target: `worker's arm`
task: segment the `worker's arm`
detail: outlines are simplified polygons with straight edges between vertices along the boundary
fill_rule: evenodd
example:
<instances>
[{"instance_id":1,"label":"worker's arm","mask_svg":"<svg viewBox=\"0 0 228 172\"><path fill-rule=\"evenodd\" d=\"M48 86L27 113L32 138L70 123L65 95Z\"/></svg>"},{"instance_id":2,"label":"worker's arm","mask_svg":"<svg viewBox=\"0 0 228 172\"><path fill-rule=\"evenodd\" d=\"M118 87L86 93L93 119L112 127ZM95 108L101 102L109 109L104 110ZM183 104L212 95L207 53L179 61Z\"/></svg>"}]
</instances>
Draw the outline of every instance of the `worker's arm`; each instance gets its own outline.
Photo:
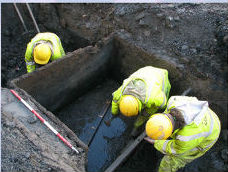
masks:
<instances>
[{"instance_id":1,"label":"worker's arm","mask_svg":"<svg viewBox=\"0 0 228 172\"><path fill-rule=\"evenodd\" d=\"M164 90L163 91L166 96L167 100L169 99L169 95L171 87L171 85L168 78L168 72L169 71L165 70L164 77Z\"/></svg>"},{"instance_id":2,"label":"worker's arm","mask_svg":"<svg viewBox=\"0 0 228 172\"><path fill-rule=\"evenodd\" d=\"M57 45L58 50L59 48L60 54L57 53L55 56L57 57L54 59L62 58L60 57L65 56L65 52L61 43L61 42L60 38L56 35L54 36L55 38L51 40L56 43L53 44Z\"/></svg>"},{"instance_id":3,"label":"worker's arm","mask_svg":"<svg viewBox=\"0 0 228 172\"><path fill-rule=\"evenodd\" d=\"M185 153L186 152L195 150L196 147L203 141L204 137L194 138L196 137L192 137L201 131L195 126L187 126L180 130L179 132L175 133L175 138L174 138L170 140L157 140L155 141L154 146L157 150L165 154L176 154L176 155ZM189 136L189 131L191 131L191 133ZM186 133L186 132L188 132L187 136Z\"/></svg>"},{"instance_id":4,"label":"worker's arm","mask_svg":"<svg viewBox=\"0 0 228 172\"><path fill-rule=\"evenodd\" d=\"M164 92L163 91L159 91L155 98L155 107L159 109L164 109L166 106L167 102L167 98Z\"/></svg>"},{"instance_id":5,"label":"worker's arm","mask_svg":"<svg viewBox=\"0 0 228 172\"><path fill-rule=\"evenodd\" d=\"M65 56L65 52L62 45L60 39L59 42L59 46L61 54L61 58L63 56Z\"/></svg>"},{"instance_id":6,"label":"worker's arm","mask_svg":"<svg viewBox=\"0 0 228 172\"><path fill-rule=\"evenodd\" d=\"M145 105L146 108L148 113L152 115L153 114L159 109L161 109L165 108L167 103L167 99L165 94L160 88L156 87L155 87L153 91L153 95L152 93L151 95L148 102Z\"/></svg>"},{"instance_id":7,"label":"worker's arm","mask_svg":"<svg viewBox=\"0 0 228 172\"><path fill-rule=\"evenodd\" d=\"M34 60L33 62L26 62L26 65L27 73L31 73L31 72L35 71L36 67Z\"/></svg>"},{"instance_id":8,"label":"worker's arm","mask_svg":"<svg viewBox=\"0 0 228 172\"><path fill-rule=\"evenodd\" d=\"M112 107L111 111L113 115L117 115L119 112L118 102L117 104L116 102L112 100Z\"/></svg>"},{"instance_id":9,"label":"worker's arm","mask_svg":"<svg viewBox=\"0 0 228 172\"><path fill-rule=\"evenodd\" d=\"M33 47L34 43L31 41L27 46L26 52L25 55L25 59L27 71L29 73L35 71L36 65L35 67L35 63L32 55Z\"/></svg>"},{"instance_id":10,"label":"worker's arm","mask_svg":"<svg viewBox=\"0 0 228 172\"><path fill-rule=\"evenodd\" d=\"M112 108L111 111L113 115L117 115L119 112L119 102L121 97L122 87L122 86L117 89L119 90L117 90L112 94L113 96L112 104Z\"/></svg>"},{"instance_id":11,"label":"worker's arm","mask_svg":"<svg viewBox=\"0 0 228 172\"><path fill-rule=\"evenodd\" d=\"M51 61L57 60L58 59L65 55L65 52L63 48L59 37L58 36L54 34L50 34L49 38L53 46L53 53L51 59Z\"/></svg>"},{"instance_id":12,"label":"worker's arm","mask_svg":"<svg viewBox=\"0 0 228 172\"><path fill-rule=\"evenodd\" d=\"M139 128L141 126L149 119L150 115L144 108L143 110L140 111L142 112L139 112L138 116L134 124L135 129L136 128Z\"/></svg>"},{"instance_id":13,"label":"worker's arm","mask_svg":"<svg viewBox=\"0 0 228 172\"><path fill-rule=\"evenodd\" d=\"M178 140L157 140L154 142L154 146L156 149L164 154L176 154L174 155L182 154L191 150L197 147L198 146L197 142L192 142L190 143Z\"/></svg>"},{"instance_id":14,"label":"worker's arm","mask_svg":"<svg viewBox=\"0 0 228 172\"><path fill-rule=\"evenodd\" d=\"M163 77L161 81L162 82L157 83L153 88L150 95L149 100L146 105L147 108L150 109L154 110L154 112L148 112L151 114L155 113L158 109L164 109L166 106L169 96L169 94L171 87L168 77L168 71L166 70L165 69L162 75Z\"/></svg>"}]
</instances>

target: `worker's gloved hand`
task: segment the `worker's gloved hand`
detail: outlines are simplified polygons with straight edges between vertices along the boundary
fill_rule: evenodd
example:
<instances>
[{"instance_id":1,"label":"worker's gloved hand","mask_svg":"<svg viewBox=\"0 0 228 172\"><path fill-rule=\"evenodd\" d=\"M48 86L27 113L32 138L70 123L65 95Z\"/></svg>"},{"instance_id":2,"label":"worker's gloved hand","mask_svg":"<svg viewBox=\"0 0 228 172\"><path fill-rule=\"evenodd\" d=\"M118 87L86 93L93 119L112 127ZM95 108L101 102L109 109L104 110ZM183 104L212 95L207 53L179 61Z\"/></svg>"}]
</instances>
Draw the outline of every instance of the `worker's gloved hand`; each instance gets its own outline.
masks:
<instances>
[{"instance_id":1,"label":"worker's gloved hand","mask_svg":"<svg viewBox=\"0 0 228 172\"><path fill-rule=\"evenodd\" d=\"M155 142L155 140L154 140L149 137L145 137L144 140L148 141L149 143L154 144Z\"/></svg>"},{"instance_id":2,"label":"worker's gloved hand","mask_svg":"<svg viewBox=\"0 0 228 172\"><path fill-rule=\"evenodd\" d=\"M140 129L138 128L133 128L132 132L131 133L131 137L136 138L140 133Z\"/></svg>"},{"instance_id":3,"label":"worker's gloved hand","mask_svg":"<svg viewBox=\"0 0 228 172\"><path fill-rule=\"evenodd\" d=\"M148 120L149 116L139 115L136 120L134 124L134 127L137 128L141 127L144 123Z\"/></svg>"}]
</instances>

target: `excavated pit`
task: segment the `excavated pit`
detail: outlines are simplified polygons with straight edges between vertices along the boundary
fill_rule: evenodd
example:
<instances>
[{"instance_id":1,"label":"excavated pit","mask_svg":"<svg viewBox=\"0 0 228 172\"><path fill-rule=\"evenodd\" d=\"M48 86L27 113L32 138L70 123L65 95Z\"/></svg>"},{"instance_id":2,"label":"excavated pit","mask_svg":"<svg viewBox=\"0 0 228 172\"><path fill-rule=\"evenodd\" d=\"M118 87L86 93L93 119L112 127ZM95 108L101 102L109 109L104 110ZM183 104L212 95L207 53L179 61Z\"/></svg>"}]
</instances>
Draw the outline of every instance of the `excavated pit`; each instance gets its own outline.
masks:
<instances>
[{"instance_id":1,"label":"excavated pit","mask_svg":"<svg viewBox=\"0 0 228 172\"><path fill-rule=\"evenodd\" d=\"M186 71L182 71L173 63L165 58L158 55L145 53L145 51L129 43L125 40L115 35L109 37L93 47L89 46L75 51L66 55L65 57L45 66L30 74L26 74L12 81L13 86L20 90L24 91L31 96L44 107L51 112L57 117L75 133L81 141L88 145L101 119L102 114L108 101L112 98L111 94L121 85L122 81L132 73L142 67L149 65L156 67L166 68L169 72L169 76L172 87L171 91L171 95L178 95L188 88L192 87L191 96L202 95L196 87L194 82L191 83L192 75L186 75ZM89 147L88 156L88 162L86 168L88 172L104 171L119 155L128 142L134 119L118 117L113 120L110 126L105 126L104 121L111 118L110 106L96 134ZM151 168L150 170L154 169L158 162L158 156L154 156L149 162ZM145 162L143 168L146 168L146 162L147 156L139 156L141 162ZM140 146L140 150L144 147L153 146L144 143ZM150 153L156 153L153 148ZM120 171L125 169L123 165ZM129 157L127 161L132 161Z\"/></svg>"}]
</instances>

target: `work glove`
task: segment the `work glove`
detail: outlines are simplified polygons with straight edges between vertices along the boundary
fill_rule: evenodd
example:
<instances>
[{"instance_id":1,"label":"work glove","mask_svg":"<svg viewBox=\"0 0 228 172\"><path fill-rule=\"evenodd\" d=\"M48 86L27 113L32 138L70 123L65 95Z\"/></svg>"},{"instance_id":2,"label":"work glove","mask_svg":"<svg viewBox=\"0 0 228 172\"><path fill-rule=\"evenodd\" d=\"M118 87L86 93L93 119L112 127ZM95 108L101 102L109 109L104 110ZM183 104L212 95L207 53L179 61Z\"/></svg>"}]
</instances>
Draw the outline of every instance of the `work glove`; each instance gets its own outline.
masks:
<instances>
[{"instance_id":1,"label":"work glove","mask_svg":"<svg viewBox=\"0 0 228 172\"><path fill-rule=\"evenodd\" d=\"M119 110L118 103L115 103L113 100L112 102L112 106L111 111L113 115L117 115L119 112Z\"/></svg>"}]
</instances>

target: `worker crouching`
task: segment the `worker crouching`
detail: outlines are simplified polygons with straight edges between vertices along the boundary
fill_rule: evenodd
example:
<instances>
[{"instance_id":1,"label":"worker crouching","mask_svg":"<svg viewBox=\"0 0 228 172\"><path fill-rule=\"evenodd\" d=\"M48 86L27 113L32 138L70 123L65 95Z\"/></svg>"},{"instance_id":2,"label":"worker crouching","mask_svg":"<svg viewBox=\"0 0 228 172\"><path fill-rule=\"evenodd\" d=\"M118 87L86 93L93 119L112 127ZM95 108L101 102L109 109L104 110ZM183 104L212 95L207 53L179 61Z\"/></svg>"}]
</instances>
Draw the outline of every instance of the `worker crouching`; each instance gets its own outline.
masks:
<instances>
[{"instance_id":1,"label":"worker crouching","mask_svg":"<svg viewBox=\"0 0 228 172\"><path fill-rule=\"evenodd\" d=\"M172 96L167 103L167 107L164 113L156 114L152 115L146 124L146 132L149 137L147 137L144 139L153 144L154 142L154 147L165 155L161 161L159 168L159 172L174 172L183 167L195 159L200 157L206 153L215 143L218 140L221 128L220 125L220 121L216 114L208 107L208 101L201 101L194 97L180 96Z\"/></svg>"},{"instance_id":2,"label":"worker crouching","mask_svg":"<svg viewBox=\"0 0 228 172\"><path fill-rule=\"evenodd\" d=\"M49 61L53 61L58 59L65 55L65 53L61 43L60 39L56 34L47 32L45 33L39 33L28 43L25 55L25 59L27 71L29 73L35 71L38 66L47 64Z\"/></svg>"},{"instance_id":3,"label":"worker crouching","mask_svg":"<svg viewBox=\"0 0 228 172\"><path fill-rule=\"evenodd\" d=\"M148 120L149 116L160 110L165 108L169 94L171 86L168 77L168 72L166 69L156 68L151 66L147 66L140 69L134 73L124 80L122 86L117 90L113 93L112 108L112 113L115 117L119 112L125 116L130 117L138 115L136 122L134 124L134 129L132 133L133 137L137 135L137 129L141 126Z\"/></svg>"}]
</instances>

